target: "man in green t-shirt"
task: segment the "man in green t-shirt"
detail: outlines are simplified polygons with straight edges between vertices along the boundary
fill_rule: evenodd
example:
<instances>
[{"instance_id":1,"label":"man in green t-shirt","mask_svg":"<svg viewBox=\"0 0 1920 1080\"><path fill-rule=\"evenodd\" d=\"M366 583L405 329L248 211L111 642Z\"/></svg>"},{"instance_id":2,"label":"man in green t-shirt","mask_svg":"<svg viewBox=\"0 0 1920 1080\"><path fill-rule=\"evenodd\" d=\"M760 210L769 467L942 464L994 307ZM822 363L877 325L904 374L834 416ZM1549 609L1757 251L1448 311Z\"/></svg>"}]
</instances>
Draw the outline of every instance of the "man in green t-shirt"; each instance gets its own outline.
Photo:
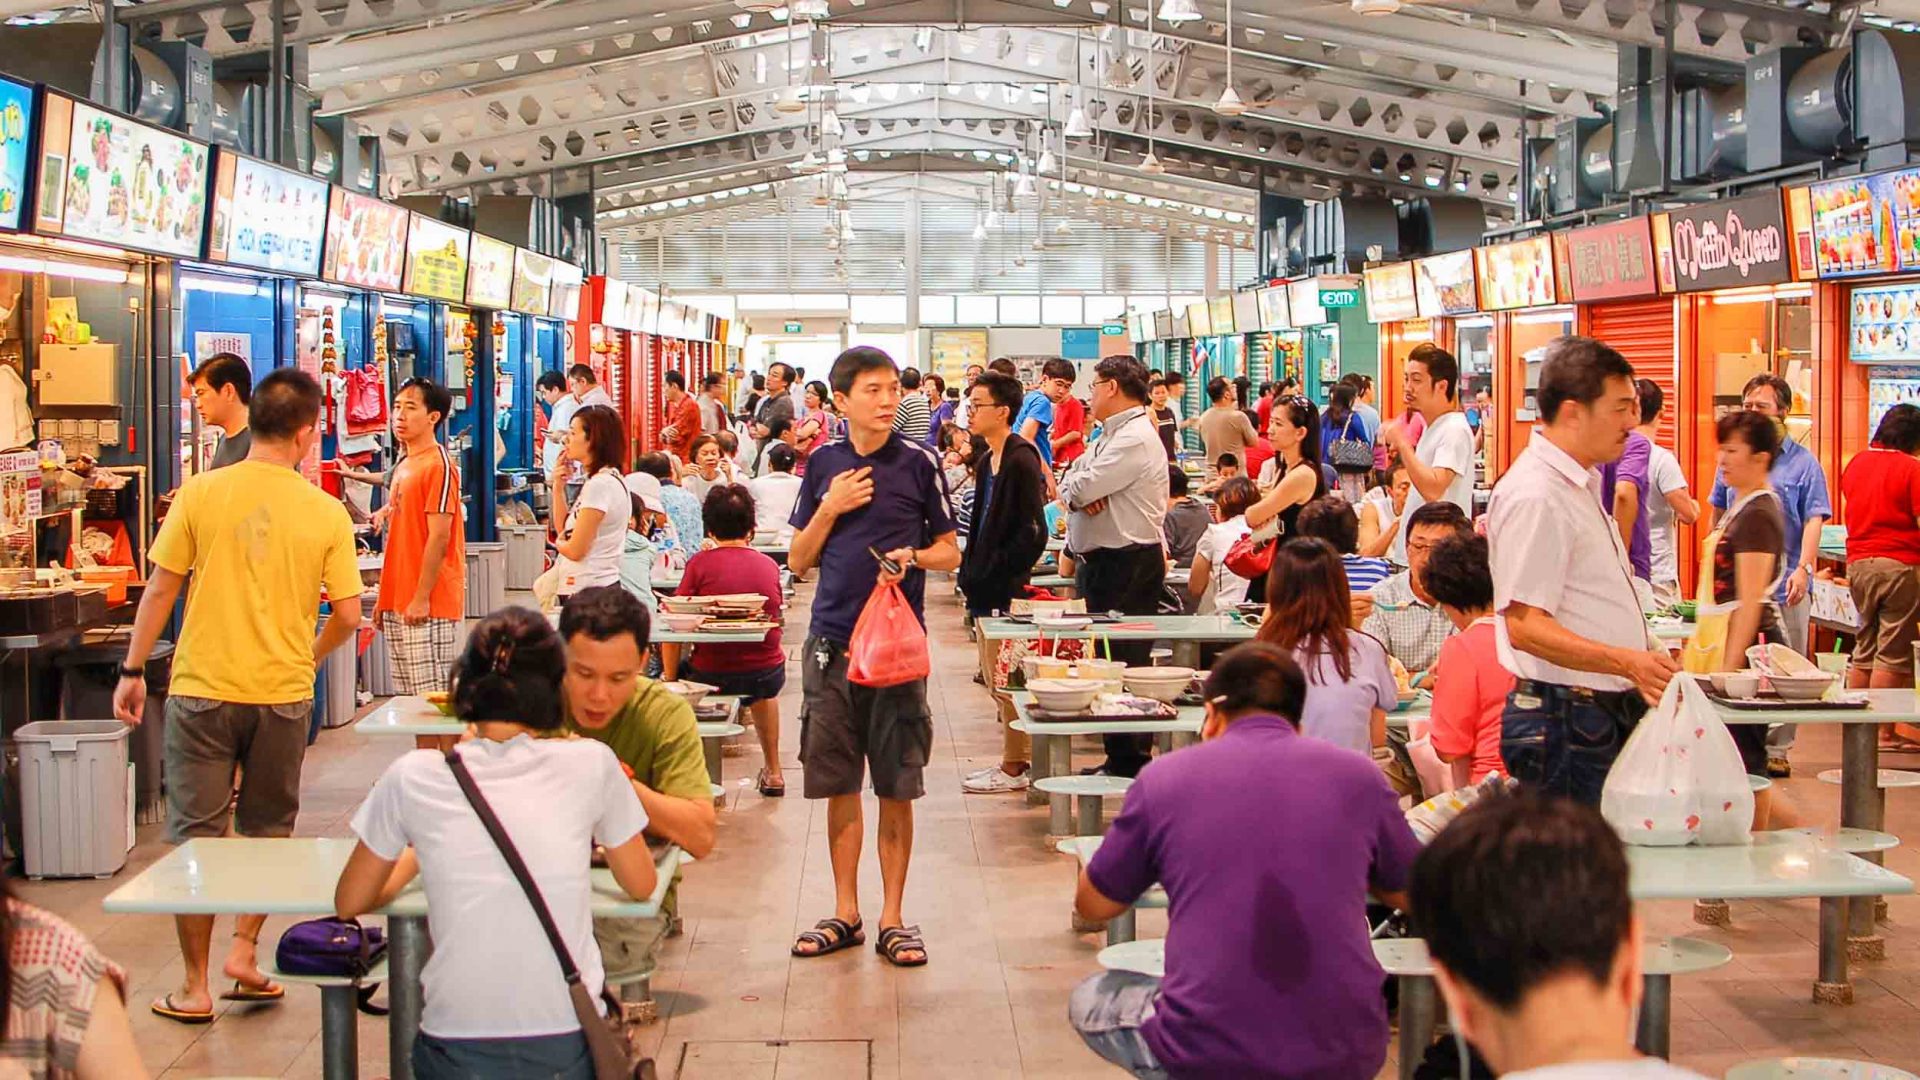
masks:
<instances>
[{"instance_id":1,"label":"man in green t-shirt","mask_svg":"<svg viewBox=\"0 0 1920 1080\"><path fill-rule=\"evenodd\" d=\"M560 632L568 647L565 680L567 731L605 743L626 768L647 816L649 839L674 843L697 859L709 855L715 843L715 811L696 719L688 703L645 676L650 628L648 612L636 597L618 585L582 589L568 600L561 614ZM609 982L622 982L653 972L657 947L677 915L677 881L667 890L659 918L594 920L594 929Z\"/></svg>"}]
</instances>

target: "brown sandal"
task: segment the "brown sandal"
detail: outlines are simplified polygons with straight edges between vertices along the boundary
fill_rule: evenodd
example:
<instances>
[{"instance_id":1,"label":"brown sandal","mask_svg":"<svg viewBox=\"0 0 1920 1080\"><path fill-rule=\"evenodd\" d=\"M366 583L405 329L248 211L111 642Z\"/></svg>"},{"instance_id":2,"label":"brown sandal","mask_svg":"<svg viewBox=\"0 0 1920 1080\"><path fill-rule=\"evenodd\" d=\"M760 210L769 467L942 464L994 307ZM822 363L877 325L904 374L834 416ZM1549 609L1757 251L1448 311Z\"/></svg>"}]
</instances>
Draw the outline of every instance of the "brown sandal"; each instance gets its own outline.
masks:
<instances>
[{"instance_id":1,"label":"brown sandal","mask_svg":"<svg viewBox=\"0 0 1920 1080\"><path fill-rule=\"evenodd\" d=\"M756 785L759 792L763 797L777 798L785 796L786 790L784 779L778 782L770 782L768 771L763 768L758 773L756 780Z\"/></svg>"}]
</instances>

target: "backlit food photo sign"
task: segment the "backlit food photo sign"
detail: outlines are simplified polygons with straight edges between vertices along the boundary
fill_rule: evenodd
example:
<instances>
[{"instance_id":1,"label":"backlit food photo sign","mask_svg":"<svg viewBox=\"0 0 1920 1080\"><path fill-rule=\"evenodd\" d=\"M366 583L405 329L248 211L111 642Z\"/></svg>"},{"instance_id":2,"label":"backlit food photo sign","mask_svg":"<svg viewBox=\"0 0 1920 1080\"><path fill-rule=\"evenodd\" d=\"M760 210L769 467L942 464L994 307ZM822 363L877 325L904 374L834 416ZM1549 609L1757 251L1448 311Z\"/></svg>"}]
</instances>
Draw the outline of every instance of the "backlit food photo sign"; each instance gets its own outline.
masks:
<instances>
[{"instance_id":1,"label":"backlit food photo sign","mask_svg":"<svg viewBox=\"0 0 1920 1080\"><path fill-rule=\"evenodd\" d=\"M1787 233L1779 192L1772 192L1675 211L1670 214L1671 245L1670 252L1677 288L1683 292L1782 283L1792 278Z\"/></svg>"}]
</instances>

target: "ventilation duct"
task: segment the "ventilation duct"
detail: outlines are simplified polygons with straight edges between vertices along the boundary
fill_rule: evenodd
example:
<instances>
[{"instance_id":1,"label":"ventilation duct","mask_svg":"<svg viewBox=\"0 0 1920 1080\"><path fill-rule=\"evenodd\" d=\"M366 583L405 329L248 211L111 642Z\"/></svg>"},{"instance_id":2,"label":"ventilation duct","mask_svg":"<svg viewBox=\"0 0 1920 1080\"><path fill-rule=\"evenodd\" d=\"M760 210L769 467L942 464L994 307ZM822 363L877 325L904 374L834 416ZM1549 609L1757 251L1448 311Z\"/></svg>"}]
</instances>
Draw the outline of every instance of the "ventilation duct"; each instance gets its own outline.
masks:
<instances>
[{"instance_id":1,"label":"ventilation duct","mask_svg":"<svg viewBox=\"0 0 1920 1080\"><path fill-rule=\"evenodd\" d=\"M1304 243L1309 271L1315 273L1345 273L1369 260L1369 248L1379 247L1381 259L1393 259L1399 256L1400 227L1398 210L1392 200L1380 197L1350 196L1312 204L1306 208Z\"/></svg>"},{"instance_id":2,"label":"ventilation duct","mask_svg":"<svg viewBox=\"0 0 1920 1080\"><path fill-rule=\"evenodd\" d=\"M1479 200L1462 196L1434 196L1412 200L1400 205L1400 240L1398 254L1402 258L1474 247L1483 239L1488 217Z\"/></svg>"},{"instance_id":3,"label":"ventilation duct","mask_svg":"<svg viewBox=\"0 0 1920 1080\"><path fill-rule=\"evenodd\" d=\"M1552 145L1548 185L1550 214L1565 214L1602 205L1613 189L1613 144L1614 122L1599 118L1573 118L1560 121Z\"/></svg>"},{"instance_id":4,"label":"ventilation duct","mask_svg":"<svg viewBox=\"0 0 1920 1080\"><path fill-rule=\"evenodd\" d=\"M1665 117L1660 103L1665 99L1665 85L1656 72L1656 55L1653 49L1641 47L1622 47L1619 51L1619 81L1610 155L1612 170L1608 191L1629 192L1661 187L1665 173L1661 161ZM1581 140L1583 164L1586 157L1585 140Z\"/></svg>"},{"instance_id":5,"label":"ventilation duct","mask_svg":"<svg viewBox=\"0 0 1920 1080\"><path fill-rule=\"evenodd\" d=\"M1746 87L1744 82L1735 86L1694 88L1682 92L1676 103L1677 112L1674 179L1681 183L1703 182L1737 175L1747 170L1747 132Z\"/></svg>"},{"instance_id":6,"label":"ventilation duct","mask_svg":"<svg viewBox=\"0 0 1920 1080\"><path fill-rule=\"evenodd\" d=\"M1855 35L1853 52L1854 88L1851 130L1857 144L1866 147L1865 169L1874 170L1908 163L1913 149L1920 146L1920 43L1907 33L1889 33L1878 30L1862 30Z\"/></svg>"},{"instance_id":7,"label":"ventilation duct","mask_svg":"<svg viewBox=\"0 0 1920 1080\"><path fill-rule=\"evenodd\" d=\"M1255 235L1256 250L1255 254L1262 279L1293 277L1292 260L1288 258L1287 231L1306 217L1307 203L1263 190L1259 197L1260 226Z\"/></svg>"},{"instance_id":8,"label":"ventilation duct","mask_svg":"<svg viewBox=\"0 0 1920 1080\"><path fill-rule=\"evenodd\" d=\"M1773 50L1748 59L1746 72L1747 140L1746 169L1762 171L1818 160L1837 149L1840 137L1849 129L1850 95L1845 92L1850 78L1851 48L1824 52L1816 48L1796 46Z\"/></svg>"}]
</instances>

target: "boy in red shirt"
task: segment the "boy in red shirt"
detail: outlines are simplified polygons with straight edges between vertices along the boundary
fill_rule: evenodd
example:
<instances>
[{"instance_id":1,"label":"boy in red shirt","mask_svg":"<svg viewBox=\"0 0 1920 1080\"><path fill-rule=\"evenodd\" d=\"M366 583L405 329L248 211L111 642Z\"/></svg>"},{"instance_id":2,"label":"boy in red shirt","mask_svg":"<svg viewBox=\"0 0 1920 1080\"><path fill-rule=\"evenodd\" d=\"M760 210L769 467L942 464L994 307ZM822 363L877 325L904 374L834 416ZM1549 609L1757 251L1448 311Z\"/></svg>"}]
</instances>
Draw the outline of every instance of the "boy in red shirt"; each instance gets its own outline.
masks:
<instances>
[{"instance_id":1,"label":"boy in red shirt","mask_svg":"<svg viewBox=\"0 0 1920 1080\"><path fill-rule=\"evenodd\" d=\"M374 619L388 646L396 693L412 696L445 689L457 649L457 631L465 611L464 534L459 472L450 453L436 439L436 428L452 410L450 391L425 378L412 378L395 393L392 429L405 454L394 474L391 486L385 552Z\"/></svg>"},{"instance_id":2,"label":"boy in red shirt","mask_svg":"<svg viewBox=\"0 0 1920 1080\"><path fill-rule=\"evenodd\" d=\"M1085 451L1086 412L1084 404L1070 392L1056 406L1051 435L1053 463L1056 468L1061 468L1074 462Z\"/></svg>"}]
</instances>

